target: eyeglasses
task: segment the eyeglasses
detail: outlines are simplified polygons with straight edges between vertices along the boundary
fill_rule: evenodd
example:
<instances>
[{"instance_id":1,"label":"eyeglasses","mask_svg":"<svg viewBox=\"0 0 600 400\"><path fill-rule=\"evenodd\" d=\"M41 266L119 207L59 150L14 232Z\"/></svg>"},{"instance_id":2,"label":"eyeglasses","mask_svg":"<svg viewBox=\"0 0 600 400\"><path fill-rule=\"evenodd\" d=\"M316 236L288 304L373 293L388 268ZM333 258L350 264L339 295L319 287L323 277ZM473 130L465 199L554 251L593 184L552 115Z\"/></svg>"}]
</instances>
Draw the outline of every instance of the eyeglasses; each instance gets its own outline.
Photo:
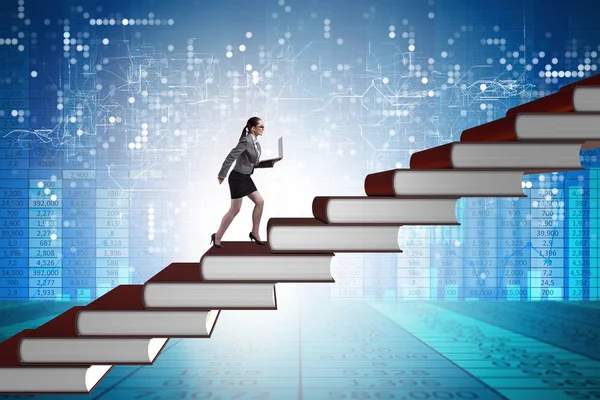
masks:
<instances>
[{"instance_id":1,"label":"eyeglasses","mask_svg":"<svg viewBox=\"0 0 600 400\"><path fill-rule=\"evenodd\" d=\"M263 125L258 125L255 127L263 129L266 127Z\"/></svg>"}]
</instances>

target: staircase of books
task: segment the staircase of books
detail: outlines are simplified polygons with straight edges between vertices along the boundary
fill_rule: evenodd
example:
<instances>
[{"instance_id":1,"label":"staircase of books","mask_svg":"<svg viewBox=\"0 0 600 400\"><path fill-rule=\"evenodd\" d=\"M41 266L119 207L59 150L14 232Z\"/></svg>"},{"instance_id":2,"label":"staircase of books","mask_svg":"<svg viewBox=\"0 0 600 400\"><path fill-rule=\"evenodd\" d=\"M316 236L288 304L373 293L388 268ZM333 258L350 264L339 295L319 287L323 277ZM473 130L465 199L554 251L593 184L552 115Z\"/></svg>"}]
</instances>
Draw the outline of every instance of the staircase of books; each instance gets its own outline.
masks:
<instances>
[{"instance_id":1,"label":"staircase of books","mask_svg":"<svg viewBox=\"0 0 600 400\"><path fill-rule=\"evenodd\" d=\"M398 246L398 231L402 225L459 225L454 209L460 197L525 197L522 187L522 174L564 171L582 169L580 150L597 146L600 132L600 74L560 88L559 92L508 110L506 117L464 131L458 141L415 153L411 156L410 169L397 169L368 175L364 183L366 196L350 197L316 197L313 202L313 218L273 218L268 221L266 247L247 242L223 242L224 249L210 248L198 262L172 263L142 285L120 285L86 306L74 307L36 329L25 330L0 344L0 393L90 393L115 364L152 364L170 338L195 337L209 338L221 310L259 309L277 309L275 284L279 282L333 282L329 265L335 252L403 252Z\"/></svg>"}]
</instances>

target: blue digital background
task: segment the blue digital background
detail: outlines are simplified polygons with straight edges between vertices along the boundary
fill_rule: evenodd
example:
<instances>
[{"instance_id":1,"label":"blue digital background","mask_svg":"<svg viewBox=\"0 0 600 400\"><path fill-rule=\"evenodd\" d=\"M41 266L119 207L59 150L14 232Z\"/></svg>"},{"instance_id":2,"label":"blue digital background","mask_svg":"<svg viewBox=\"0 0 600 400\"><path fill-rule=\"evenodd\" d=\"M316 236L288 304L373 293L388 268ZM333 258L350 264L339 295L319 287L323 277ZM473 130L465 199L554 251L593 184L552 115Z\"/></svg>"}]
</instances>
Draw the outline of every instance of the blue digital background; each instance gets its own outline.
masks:
<instances>
[{"instance_id":1,"label":"blue digital background","mask_svg":"<svg viewBox=\"0 0 600 400\"><path fill-rule=\"evenodd\" d=\"M256 175L259 189L267 201L261 230L270 216L310 216L310 204L315 195L364 195L363 182L366 174L396 168L408 168L410 153L456 140L464 129L502 117L508 108L554 92L564 85L596 73L599 51L594 6L575 2L560 12L543 2L519 1L484 3L466 1L402 2L300 2L188 2L2 2L1 62L2 180L2 264L0 270L0 299L92 300L120 283L141 283L173 261L198 260L228 207L226 192L213 179L248 116L259 115L267 122L266 153L274 150L277 136L285 137L285 161L279 168ZM404 255L341 255L338 282L318 295L331 298L530 300L589 300L598 298L597 239L597 160L594 149L582 153L586 171L523 176L526 199L462 199L457 208L461 227L403 227L400 240ZM248 216L241 215L223 240L238 240L246 235Z\"/></svg>"},{"instance_id":2,"label":"blue digital background","mask_svg":"<svg viewBox=\"0 0 600 400\"><path fill-rule=\"evenodd\" d=\"M86 304L119 284L142 283L173 261L196 261L208 248L208 240L228 207L229 193L214 180L226 154L235 144L246 118L257 114L266 121L265 149L274 152L278 135L285 138L285 158L274 170L252 176L266 201L261 234L269 217L309 216L314 195L361 195L366 174L408 166L410 153L457 140L463 130L502 117L508 108L554 92L565 85L598 73L600 6L580 0L562 4L528 0L494 2L462 1L154 1L44 1L14 0L0 2L0 152L1 233L0 300L28 302L13 311L6 302L2 306L4 335L35 326L76 302ZM404 227L399 238L403 254L336 254L333 270L335 285L278 285L279 315L232 313L222 317L209 343L189 340L169 343L164 362L147 369L116 367L97 393L106 398L313 398L342 399L391 398L532 398L533 394L569 398L596 398L599 354L593 342L597 333L598 265L598 161L594 150L582 152L585 171L523 176L524 199L463 199L457 207L460 227ZM430 381L414 380L365 382L409 367L411 376L440 368L444 391L435 391ZM258 356L227 356L241 337L228 335L242 321L257 329L249 329ZM248 201L223 240L245 240L249 226ZM272 383L243 392L244 380L231 381L238 391L229 388L231 374L250 378L257 369ZM369 364L351 352L395 353L395 363L376 365L384 356ZM225 377L220 383L180 379L191 368L205 368L203 377ZM546 306L526 300L564 300L592 302L588 304ZM457 367L480 383L453 386ZM320 303L318 316L310 307L318 299L349 301ZM390 300L444 300L433 304ZM31 306L29 300L48 300L51 304ZM539 373L556 377L540 384ZM260 358L273 350L280 359ZM217 385L214 392L191 389ZM445 300L479 300L465 304ZM347 344L360 339L358 350Z\"/></svg>"}]
</instances>

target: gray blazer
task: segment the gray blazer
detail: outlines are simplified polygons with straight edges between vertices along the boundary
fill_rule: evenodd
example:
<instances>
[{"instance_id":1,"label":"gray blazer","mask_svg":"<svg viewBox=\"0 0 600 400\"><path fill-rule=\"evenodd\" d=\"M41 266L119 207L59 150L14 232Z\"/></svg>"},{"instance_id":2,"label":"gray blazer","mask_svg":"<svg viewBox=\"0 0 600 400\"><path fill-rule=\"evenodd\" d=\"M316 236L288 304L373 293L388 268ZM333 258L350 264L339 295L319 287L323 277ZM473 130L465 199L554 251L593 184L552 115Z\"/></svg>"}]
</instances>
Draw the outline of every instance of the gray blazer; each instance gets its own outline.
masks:
<instances>
[{"instance_id":1,"label":"gray blazer","mask_svg":"<svg viewBox=\"0 0 600 400\"><path fill-rule=\"evenodd\" d=\"M236 147L232 149L226 158L219 172L218 176L225 179L233 162L236 161L234 168L234 170L243 174L252 174L255 167L258 167L261 149L260 144L258 141L255 148L255 146L250 133L241 138ZM258 146L258 153L256 148Z\"/></svg>"}]
</instances>

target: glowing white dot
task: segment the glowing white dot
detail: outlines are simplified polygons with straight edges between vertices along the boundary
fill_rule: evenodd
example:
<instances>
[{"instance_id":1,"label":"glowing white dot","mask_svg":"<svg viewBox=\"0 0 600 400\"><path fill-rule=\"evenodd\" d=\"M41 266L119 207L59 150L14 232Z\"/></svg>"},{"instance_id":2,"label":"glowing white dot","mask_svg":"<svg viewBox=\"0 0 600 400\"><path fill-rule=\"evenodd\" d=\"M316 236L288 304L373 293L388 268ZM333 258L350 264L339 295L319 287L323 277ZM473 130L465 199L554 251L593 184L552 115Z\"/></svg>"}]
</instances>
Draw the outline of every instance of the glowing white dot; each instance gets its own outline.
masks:
<instances>
[{"instance_id":1,"label":"glowing white dot","mask_svg":"<svg viewBox=\"0 0 600 400\"><path fill-rule=\"evenodd\" d=\"M44 183L41 181L40 180L37 184L38 189L39 188L43 188L44 187Z\"/></svg>"},{"instance_id":2,"label":"glowing white dot","mask_svg":"<svg viewBox=\"0 0 600 400\"><path fill-rule=\"evenodd\" d=\"M141 143L136 143L135 146L136 149L141 149L142 145Z\"/></svg>"},{"instance_id":3,"label":"glowing white dot","mask_svg":"<svg viewBox=\"0 0 600 400\"><path fill-rule=\"evenodd\" d=\"M133 97L129 97L128 100L129 103L132 104L135 102L135 98Z\"/></svg>"},{"instance_id":4,"label":"glowing white dot","mask_svg":"<svg viewBox=\"0 0 600 400\"><path fill-rule=\"evenodd\" d=\"M429 90L428 92L428 96L430 97L434 97L435 93L433 90Z\"/></svg>"},{"instance_id":5,"label":"glowing white dot","mask_svg":"<svg viewBox=\"0 0 600 400\"><path fill-rule=\"evenodd\" d=\"M480 104L480 108L481 110L485 110L487 109L487 105L485 103L481 103L483 104Z\"/></svg>"},{"instance_id":6,"label":"glowing white dot","mask_svg":"<svg viewBox=\"0 0 600 400\"><path fill-rule=\"evenodd\" d=\"M55 240L57 239L57 235L53 233L53 234L50 235L51 240Z\"/></svg>"},{"instance_id":7,"label":"glowing white dot","mask_svg":"<svg viewBox=\"0 0 600 400\"><path fill-rule=\"evenodd\" d=\"M239 51L244 52L246 50L246 46L244 45L240 45L239 47Z\"/></svg>"},{"instance_id":8,"label":"glowing white dot","mask_svg":"<svg viewBox=\"0 0 600 400\"><path fill-rule=\"evenodd\" d=\"M130 149L134 149L135 147L135 143L131 142L128 144L128 148Z\"/></svg>"},{"instance_id":9,"label":"glowing white dot","mask_svg":"<svg viewBox=\"0 0 600 400\"><path fill-rule=\"evenodd\" d=\"M56 201L57 200L57 196L54 194L53 193L50 197L51 202L52 201Z\"/></svg>"},{"instance_id":10,"label":"glowing white dot","mask_svg":"<svg viewBox=\"0 0 600 400\"><path fill-rule=\"evenodd\" d=\"M116 118L114 116L110 116L109 118L109 122L111 123L115 123L116 122Z\"/></svg>"},{"instance_id":11,"label":"glowing white dot","mask_svg":"<svg viewBox=\"0 0 600 400\"><path fill-rule=\"evenodd\" d=\"M250 32L246 32L246 38L250 39L251 37L252 39L252 33Z\"/></svg>"},{"instance_id":12,"label":"glowing white dot","mask_svg":"<svg viewBox=\"0 0 600 400\"><path fill-rule=\"evenodd\" d=\"M382 79L382 83L384 84L388 84L389 82L389 78L385 77Z\"/></svg>"},{"instance_id":13,"label":"glowing white dot","mask_svg":"<svg viewBox=\"0 0 600 400\"><path fill-rule=\"evenodd\" d=\"M37 71L31 71L31 76L34 78L38 76L38 75Z\"/></svg>"},{"instance_id":14,"label":"glowing white dot","mask_svg":"<svg viewBox=\"0 0 600 400\"><path fill-rule=\"evenodd\" d=\"M57 105L57 109L59 110L63 110L64 107L62 103L61 103Z\"/></svg>"},{"instance_id":15,"label":"glowing white dot","mask_svg":"<svg viewBox=\"0 0 600 400\"><path fill-rule=\"evenodd\" d=\"M424 77L421 79L422 84L427 84L428 82L428 78Z\"/></svg>"},{"instance_id":16,"label":"glowing white dot","mask_svg":"<svg viewBox=\"0 0 600 400\"><path fill-rule=\"evenodd\" d=\"M395 32L389 32L388 36L392 39L395 38L396 34Z\"/></svg>"},{"instance_id":17,"label":"glowing white dot","mask_svg":"<svg viewBox=\"0 0 600 400\"><path fill-rule=\"evenodd\" d=\"M245 67L246 71L250 71L252 70L252 66L251 64L247 64Z\"/></svg>"},{"instance_id":18,"label":"glowing white dot","mask_svg":"<svg viewBox=\"0 0 600 400\"><path fill-rule=\"evenodd\" d=\"M435 15L433 12L429 12L428 14L428 18L430 19L434 19Z\"/></svg>"},{"instance_id":19,"label":"glowing white dot","mask_svg":"<svg viewBox=\"0 0 600 400\"><path fill-rule=\"evenodd\" d=\"M412 52L415 51L415 46L411 44L411 45L408 46L408 50Z\"/></svg>"},{"instance_id":20,"label":"glowing white dot","mask_svg":"<svg viewBox=\"0 0 600 400\"><path fill-rule=\"evenodd\" d=\"M122 22L123 25L127 25L129 24L129 20L127 19L123 19Z\"/></svg>"},{"instance_id":21,"label":"glowing white dot","mask_svg":"<svg viewBox=\"0 0 600 400\"><path fill-rule=\"evenodd\" d=\"M109 40L108 38L104 38L102 41L102 42L104 45L108 45L109 44Z\"/></svg>"},{"instance_id":22,"label":"glowing white dot","mask_svg":"<svg viewBox=\"0 0 600 400\"><path fill-rule=\"evenodd\" d=\"M145 130L149 129L148 128L148 124L146 123L142 123L141 128Z\"/></svg>"},{"instance_id":23,"label":"glowing white dot","mask_svg":"<svg viewBox=\"0 0 600 400\"><path fill-rule=\"evenodd\" d=\"M316 64L312 64L311 66L311 70L314 71L316 71L318 67Z\"/></svg>"},{"instance_id":24,"label":"glowing white dot","mask_svg":"<svg viewBox=\"0 0 600 400\"><path fill-rule=\"evenodd\" d=\"M73 123L77 122L77 120L75 116L71 116L69 120L72 124Z\"/></svg>"},{"instance_id":25,"label":"glowing white dot","mask_svg":"<svg viewBox=\"0 0 600 400\"><path fill-rule=\"evenodd\" d=\"M338 45L342 45L343 43L343 39L339 38L338 40L337 38L337 43Z\"/></svg>"},{"instance_id":26,"label":"glowing white dot","mask_svg":"<svg viewBox=\"0 0 600 400\"><path fill-rule=\"evenodd\" d=\"M227 51L226 53L226 57L228 58L232 58L233 54L231 51Z\"/></svg>"},{"instance_id":27,"label":"glowing white dot","mask_svg":"<svg viewBox=\"0 0 600 400\"><path fill-rule=\"evenodd\" d=\"M161 121L162 123L166 123L168 120L169 119L165 116L163 116L162 118L161 116Z\"/></svg>"},{"instance_id":28,"label":"glowing white dot","mask_svg":"<svg viewBox=\"0 0 600 400\"><path fill-rule=\"evenodd\" d=\"M17 117L19 113L18 112L17 110L13 110L12 109L11 114L13 117Z\"/></svg>"}]
</instances>

